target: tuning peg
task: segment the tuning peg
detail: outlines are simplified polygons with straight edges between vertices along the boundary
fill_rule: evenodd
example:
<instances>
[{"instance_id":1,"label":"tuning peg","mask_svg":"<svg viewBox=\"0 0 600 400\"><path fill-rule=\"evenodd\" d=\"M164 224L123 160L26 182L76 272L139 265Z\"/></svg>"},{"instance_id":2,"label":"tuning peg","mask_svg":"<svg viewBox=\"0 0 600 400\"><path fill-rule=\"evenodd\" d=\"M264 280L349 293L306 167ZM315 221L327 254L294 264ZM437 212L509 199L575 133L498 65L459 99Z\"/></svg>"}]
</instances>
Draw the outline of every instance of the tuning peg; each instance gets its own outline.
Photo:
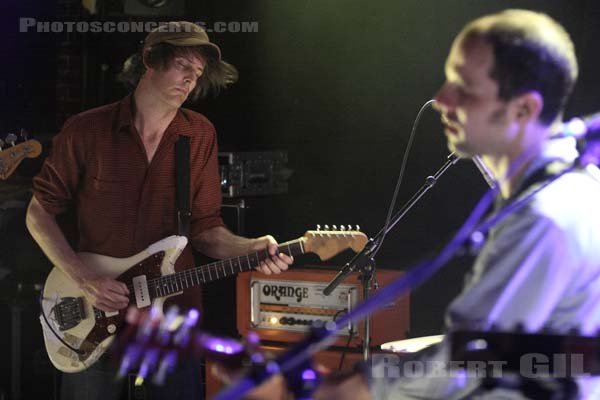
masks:
<instances>
[{"instance_id":1,"label":"tuning peg","mask_svg":"<svg viewBox=\"0 0 600 400\"><path fill-rule=\"evenodd\" d=\"M136 365L142 353L142 346L136 343L133 343L128 346L122 359L120 366L119 365L118 377L121 378L125 377L130 370L131 370L134 365Z\"/></svg>"},{"instance_id":2,"label":"tuning peg","mask_svg":"<svg viewBox=\"0 0 600 400\"><path fill-rule=\"evenodd\" d=\"M174 350L170 350L164 357L160 363L159 366L153 376L152 382L157 385L163 385L165 381L167 374L173 371L176 365L177 361L177 352Z\"/></svg>"},{"instance_id":3,"label":"tuning peg","mask_svg":"<svg viewBox=\"0 0 600 400\"><path fill-rule=\"evenodd\" d=\"M360 231L360 226L358 225L357 224L355 230L358 231Z\"/></svg>"},{"instance_id":4,"label":"tuning peg","mask_svg":"<svg viewBox=\"0 0 600 400\"><path fill-rule=\"evenodd\" d=\"M156 348L149 348L146 352L135 380L135 386L141 386L146 378L148 377L150 372L154 369L157 363L159 355L160 350Z\"/></svg>"},{"instance_id":5,"label":"tuning peg","mask_svg":"<svg viewBox=\"0 0 600 400\"><path fill-rule=\"evenodd\" d=\"M16 139L17 141L17 136L15 134L11 133L10 133L6 136L5 140L6 142L11 144L13 147L15 144Z\"/></svg>"},{"instance_id":6,"label":"tuning peg","mask_svg":"<svg viewBox=\"0 0 600 400\"><path fill-rule=\"evenodd\" d=\"M333 225L333 230L335 231L339 230L337 228L337 225Z\"/></svg>"},{"instance_id":7,"label":"tuning peg","mask_svg":"<svg viewBox=\"0 0 600 400\"><path fill-rule=\"evenodd\" d=\"M342 226L341 224L340 229L342 232L346 230L346 228L343 224Z\"/></svg>"},{"instance_id":8,"label":"tuning peg","mask_svg":"<svg viewBox=\"0 0 600 400\"><path fill-rule=\"evenodd\" d=\"M25 141L27 141L29 136L29 135L28 131L23 128L21 128L20 131L20 137Z\"/></svg>"},{"instance_id":9,"label":"tuning peg","mask_svg":"<svg viewBox=\"0 0 600 400\"><path fill-rule=\"evenodd\" d=\"M316 226L316 230L319 231L321 230L321 225L317 224Z\"/></svg>"},{"instance_id":10,"label":"tuning peg","mask_svg":"<svg viewBox=\"0 0 600 400\"><path fill-rule=\"evenodd\" d=\"M0 149L1 151L3 146L4 148L5 143L1 138L0 141Z\"/></svg>"},{"instance_id":11,"label":"tuning peg","mask_svg":"<svg viewBox=\"0 0 600 400\"><path fill-rule=\"evenodd\" d=\"M327 232L329 229L329 225L326 224L324 227L324 228Z\"/></svg>"}]
</instances>

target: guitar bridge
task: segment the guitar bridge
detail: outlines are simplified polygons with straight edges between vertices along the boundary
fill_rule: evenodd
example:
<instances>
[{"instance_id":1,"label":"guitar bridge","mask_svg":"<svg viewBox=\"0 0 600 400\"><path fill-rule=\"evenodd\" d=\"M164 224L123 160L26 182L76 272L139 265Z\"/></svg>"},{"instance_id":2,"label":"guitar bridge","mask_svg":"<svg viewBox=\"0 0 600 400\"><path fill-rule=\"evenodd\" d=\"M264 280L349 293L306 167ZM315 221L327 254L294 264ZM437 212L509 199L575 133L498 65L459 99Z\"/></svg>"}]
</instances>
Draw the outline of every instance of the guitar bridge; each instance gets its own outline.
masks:
<instances>
[{"instance_id":1,"label":"guitar bridge","mask_svg":"<svg viewBox=\"0 0 600 400\"><path fill-rule=\"evenodd\" d=\"M81 320L85 318L85 310L82 297L74 298L76 297L65 297L55 306L53 310L55 318L59 325L59 330L64 331L72 328L78 325Z\"/></svg>"}]
</instances>

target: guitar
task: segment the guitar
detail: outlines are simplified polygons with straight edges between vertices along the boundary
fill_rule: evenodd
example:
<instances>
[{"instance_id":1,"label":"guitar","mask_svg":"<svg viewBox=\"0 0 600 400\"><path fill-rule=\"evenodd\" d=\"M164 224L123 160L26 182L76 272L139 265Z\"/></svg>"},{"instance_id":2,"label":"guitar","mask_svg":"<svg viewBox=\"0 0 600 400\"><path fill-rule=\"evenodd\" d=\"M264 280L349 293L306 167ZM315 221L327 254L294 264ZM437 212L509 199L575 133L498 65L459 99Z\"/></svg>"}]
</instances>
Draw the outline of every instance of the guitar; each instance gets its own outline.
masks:
<instances>
[{"instance_id":1,"label":"guitar","mask_svg":"<svg viewBox=\"0 0 600 400\"><path fill-rule=\"evenodd\" d=\"M175 262L187 244L187 237L171 236L151 245L142 252L127 258L117 258L90 253L78 253L81 260L104 276L110 277L125 283L129 289L130 304L140 309L153 306L161 310L166 298L180 294L182 290L256 268L268 255L267 250L216 262L174 273ZM77 372L87 369L110 347L118 328L123 324L125 309L115 312L104 312L90 304L74 282L55 267L50 273L44 286L40 316L47 353L54 366L64 372ZM279 251L291 256L314 252L324 261L349 248L358 253L366 244L368 238L360 231L318 231L307 231L301 238L278 245Z\"/></svg>"},{"instance_id":2,"label":"guitar","mask_svg":"<svg viewBox=\"0 0 600 400\"><path fill-rule=\"evenodd\" d=\"M24 158L35 158L41 154L42 146L37 140L30 140L14 145L14 140L10 142L7 137L7 141L13 145L0 151L0 180L6 180L15 171L17 167Z\"/></svg>"},{"instance_id":3,"label":"guitar","mask_svg":"<svg viewBox=\"0 0 600 400\"><path fill-rule=\"evenodd\" d=\"M153 308L148 312L141 312L134 308L128 309L126 318L127 324L117 337L111 352L112 359L119 361L117 379L123 379L131 372L137 371L134 385L139 386L148 380L157 385L163 385L168 375L177 373L177 366L185 360L199 361L200 358L213 361L210 372L220 380L228 384L246 376L254 370L260 370L272 362L277 362L276 356L262 349L258 335L251 331L243 341L230 338L210 335L196 327L199 313L193 308L184 315L179 313L178 308L173 305L164 316ZM293 392L293 398L308 398L320 383L322 374L326 369L322 366L314 364L312 360L305 360L283 374L286 383L264 386L257 386L257 390L253 391L252 398L288 398L287 392Z\"/></svg>"}]
</instances>

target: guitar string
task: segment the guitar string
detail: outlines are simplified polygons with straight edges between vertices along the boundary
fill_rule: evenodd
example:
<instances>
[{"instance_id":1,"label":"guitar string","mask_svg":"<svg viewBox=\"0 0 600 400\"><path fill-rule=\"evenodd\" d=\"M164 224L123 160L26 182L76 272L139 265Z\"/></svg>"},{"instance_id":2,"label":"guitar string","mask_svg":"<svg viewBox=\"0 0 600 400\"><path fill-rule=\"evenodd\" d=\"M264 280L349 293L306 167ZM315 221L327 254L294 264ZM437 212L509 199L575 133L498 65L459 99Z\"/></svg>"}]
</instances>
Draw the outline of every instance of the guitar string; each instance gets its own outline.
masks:
<instances>
[{"instance_id":1,"label":"guitar string","mask_svg":"<svg viewBox=\"0 0 600 400\"><path fill-rule=\"evenodd\" d=\"M223 278L234 274L232 262L237 259L236 265L240 272L243 271L242 267L250 267L253 262L259 262L268 258L268 253L264 250L238 257L218 261L198 267L188 269L168 275L164 275L147 281L147 287L157 293L157 288L167 289L167 291L173 291L173 284L178 292L184 289L182 279L185 280L187 287L194 286L194 277L198 284L209 282L214 280L210 274L212 268L219 280L218 269L220 266L222 272ZM300 253L305 253L304 249L302 245L302 239L281 243L279 247L287 247L287 255L291 255L292 251L291 246L299 246ZM127 286L130 292L129 298L135 302L133 284ZM349 231L341 234L342 237L347 237L354 238L356 232ZM232 273L226 272L226 264L229 263ZM247 265L243 264L242 260L244 257L248 260ZM210 279L207 281L204 275L207 271ZM322 235L330 236L332 234L324 231ZM187 281L188 277L192 282L191 286ZM251 263L250 256L254 257ZM170 287L165 287L166 284L170 284ZM201 273L202 280L198 277ZM157 284L162 280L163 284ZM177 286L181 286L181 290Z\"/></svg>"},{"instance_id":2,"label":"guitar string","mask_svg":"<svg viewBox=\"0 0 600 400\"><path fill-rule=\"evenodd\" d=\"M164 287L164 285L155 285L160 281L164 281L173 285L173 283L180 284L182 279L192 279L196 278L199 282L198 275L207 272L210 274L211 268L218 277L218 268L221 267L223 277L230 275L233 275L225 270L227 263L235 262L240 273L243 271L242 267L250 267L253 262L246 262L247 266L243 263L242 259L252 256L258 262L265 260L268 256L268 254L264 249L251 254L218 261L208 264L167 275L164 275L147 281L148 287L156 290L157 287ZM294 245L296 243L291 242L281 244L280 247L287 247L290 254L292 252L290 245ZM130 292L133 293L133 284L127 286ZM207 282L207 281L204 277L201 283ZM214 279L209 279L208 281L212 281Z\"/></svg>"}]
</instances>

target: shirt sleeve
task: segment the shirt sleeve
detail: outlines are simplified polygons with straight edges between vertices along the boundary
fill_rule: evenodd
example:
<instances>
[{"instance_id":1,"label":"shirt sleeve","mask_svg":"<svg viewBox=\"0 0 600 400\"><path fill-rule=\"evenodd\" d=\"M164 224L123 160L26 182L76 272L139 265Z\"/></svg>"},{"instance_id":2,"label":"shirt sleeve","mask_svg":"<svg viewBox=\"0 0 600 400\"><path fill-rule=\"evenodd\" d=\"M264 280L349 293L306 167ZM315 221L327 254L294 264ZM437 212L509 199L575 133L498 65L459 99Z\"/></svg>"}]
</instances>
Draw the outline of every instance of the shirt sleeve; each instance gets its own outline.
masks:
<instances>
[{"instance_id":1,"label":"shirt sleeve","mask_svg":"<svg viewBox=\"0 0 600 400\"><path fill-rule=\"evenodd\" d=\"M201 143L195 146L192 143L192 174L191 207L192 215L191 219L190 236L195 239L204 231L211 228L224 225L221 215L221 208L222 200L218 162L218 149L215 128L207 121L203 127L205 134L199 139Z\"/></svg>"},{"instance_id":2,"label":"shirt sleeve","mask_svg":"<svg viewBox=\"0 0 600 400\"><path fill-rule=\"evenodd\" d=\"M84 170L85 152L84 138L82 136L83 129L82 122L78 116L74 116L65 123L60 133L53 138L52 147L44 162L40 172L33 180L33 194L48 213L55 215L62 213L71 207Z\"/></svg>"}]
</instances>

